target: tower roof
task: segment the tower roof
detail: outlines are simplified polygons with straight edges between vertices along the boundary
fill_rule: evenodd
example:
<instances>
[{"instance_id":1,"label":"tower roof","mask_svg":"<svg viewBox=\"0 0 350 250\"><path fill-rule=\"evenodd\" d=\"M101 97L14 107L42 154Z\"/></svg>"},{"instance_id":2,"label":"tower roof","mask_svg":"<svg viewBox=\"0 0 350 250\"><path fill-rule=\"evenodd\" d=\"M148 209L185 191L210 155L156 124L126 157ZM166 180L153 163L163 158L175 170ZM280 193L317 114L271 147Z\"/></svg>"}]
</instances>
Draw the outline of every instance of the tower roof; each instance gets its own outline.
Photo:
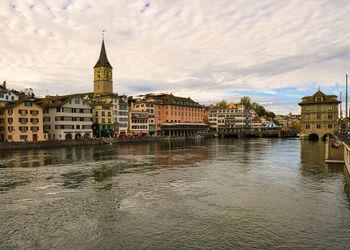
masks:
<instances>
[{"instance_id":1,"label":"tower roof","mask_svg":"<svg viewBox=\"0 0 350 250\"><path fill-rule=\"evenodd\" d=\"M94 67L94 68L99 67L104 67L113 68L109 62L107 56L104 43L104 39L102 39L102 44L99 58L95 66Z\"/></svg>"}]
</instances>

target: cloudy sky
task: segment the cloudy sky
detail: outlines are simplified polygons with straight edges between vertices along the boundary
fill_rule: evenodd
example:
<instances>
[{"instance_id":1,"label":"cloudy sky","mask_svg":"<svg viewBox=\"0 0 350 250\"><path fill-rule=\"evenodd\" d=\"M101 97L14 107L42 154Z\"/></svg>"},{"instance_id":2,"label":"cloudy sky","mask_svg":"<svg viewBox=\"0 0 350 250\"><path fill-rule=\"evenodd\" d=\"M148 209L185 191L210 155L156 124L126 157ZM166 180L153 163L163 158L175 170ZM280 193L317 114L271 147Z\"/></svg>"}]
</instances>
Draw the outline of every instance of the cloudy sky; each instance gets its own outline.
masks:
<instances>
[{"instance_id":1,"label":"cloudy sky","mask_svg":"<svg viewBox=\"0 0 350 250\"><path fill-rule=\"evenodd\" d=\"M32 87L37 95L78 93L93 91L93 67L99 56L102 30L106 30L105 39L108 58L114 69L114 91L120 94L135 95L151 92L166 92L194 99L203 104L214 103L223 99L235 102L242 96L247 95L270 110L282 114L290 112L301 113L297 103L304 95L311 95L320 87L324 93L339 95L340 91L345 92L345 74L350 72L350 0L266 0L262 1L244 0L106 0L17 0L0 0L0 80L7 80L8 87L18 89Z\"/></svg>"}]
</instances>

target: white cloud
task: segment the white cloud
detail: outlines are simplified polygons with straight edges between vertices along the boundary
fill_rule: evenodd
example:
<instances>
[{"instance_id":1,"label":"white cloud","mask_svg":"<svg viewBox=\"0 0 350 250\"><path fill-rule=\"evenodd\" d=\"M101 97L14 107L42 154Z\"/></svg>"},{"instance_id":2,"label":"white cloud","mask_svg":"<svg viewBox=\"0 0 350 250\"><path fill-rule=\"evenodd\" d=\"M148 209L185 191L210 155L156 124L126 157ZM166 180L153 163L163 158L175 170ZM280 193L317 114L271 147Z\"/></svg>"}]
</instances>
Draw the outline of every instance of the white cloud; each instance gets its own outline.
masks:
<instances>
[{"instance_id":1,"label":"white cloud","mask_svg":"<svg viewBox=\"0 0 350 250\"><path fill-rule=\"evenodd\" d=\"M15 88L34 87L37 94L61 94L92 91L93 85L93 67L99 55L102 30L106 30L106 48L109 59L114 68L115 91L132 95L144 92L167 92L190 97L202 103L215 102L224 98L238 100L239 96L228 94L238 90L271 94L271 97L264 97L264 102L273 102L270 106L273 111L287 112L299 109L296 102L288 102L290 97L278 94L280 88L295 87L309 95L310 86L330 86L344 82L344 75L350 67L350 30L349 21L350 3L346 0L299 0L287 1L273 0L261 1L243 0L239 1L221 0L216 1L202 0L164 0L144 1L110 0L106 1L84 0L37 1L33 0L0 1L0 29L2 36L0 40L0 79L7 79L9 86ZM282 104L273 97L289 99Z\"/></svg>"}]
</instances>

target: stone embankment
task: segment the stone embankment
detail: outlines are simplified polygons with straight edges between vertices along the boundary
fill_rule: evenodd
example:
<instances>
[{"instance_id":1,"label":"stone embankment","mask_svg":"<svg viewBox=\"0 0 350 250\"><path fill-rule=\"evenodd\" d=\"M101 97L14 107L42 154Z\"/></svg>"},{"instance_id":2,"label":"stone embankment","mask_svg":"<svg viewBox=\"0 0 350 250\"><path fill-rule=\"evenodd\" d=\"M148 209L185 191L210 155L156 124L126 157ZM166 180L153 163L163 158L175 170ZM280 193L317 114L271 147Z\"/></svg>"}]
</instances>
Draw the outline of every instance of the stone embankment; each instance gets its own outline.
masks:
<instances>
[{"instance_id":1,"label":"stone embankment","mask_svg":"<svg viewBox=\"0 0 350 250\"><path fill-rule=\"evenodd\" d=\"M149 142L155 141L168 140L170 137L156 136L151 137L136 137L114 138L101 138L97 139L79 140L73 140L51 141L32 142L14 143L0 143L0 150L11 149L16 149L39 148L47 148L73 146L95 145L106 144L126 143Z\"/></svg>"}]
</instances>

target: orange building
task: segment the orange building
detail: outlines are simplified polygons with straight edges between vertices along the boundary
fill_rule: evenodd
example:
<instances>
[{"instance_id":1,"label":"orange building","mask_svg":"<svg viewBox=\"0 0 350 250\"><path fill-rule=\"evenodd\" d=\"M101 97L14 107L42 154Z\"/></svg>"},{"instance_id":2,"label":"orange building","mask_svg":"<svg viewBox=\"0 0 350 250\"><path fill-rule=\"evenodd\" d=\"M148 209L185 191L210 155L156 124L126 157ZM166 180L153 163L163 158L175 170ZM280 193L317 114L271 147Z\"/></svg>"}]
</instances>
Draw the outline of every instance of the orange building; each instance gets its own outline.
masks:
<instances>
[{"instance_id":1,"label":"orange building","mask_svg":"<svg viewBox=\"0 0 350 250\"><path fill-rule=\"evenodd\" d=\"M142 97L154 104L154 114L156 130L158 135L160 134L172 136L181 136L192 135L196 133L204 131L207 125L202 122L204 118L207 113L205 107L201 105L189 98L178 97L171 94L148 94ZM169 131L165 132L165 130L176 130L176 133L169 133Z\"/></svg>"},{"instance_id":2,"label":"orange building","mask_svg":"<svg viewBox=\"0 0 350 250\"><path fill-rule=\"evenodd\" d=\"M4 105L1 105L0 110L0 142L20 142L43 141L47 141L47 134L43 130L43 111L42 107L37 104L32 100L24 100L23 99L13 102L9 102Z\"/></svg>"}]
</instances>

